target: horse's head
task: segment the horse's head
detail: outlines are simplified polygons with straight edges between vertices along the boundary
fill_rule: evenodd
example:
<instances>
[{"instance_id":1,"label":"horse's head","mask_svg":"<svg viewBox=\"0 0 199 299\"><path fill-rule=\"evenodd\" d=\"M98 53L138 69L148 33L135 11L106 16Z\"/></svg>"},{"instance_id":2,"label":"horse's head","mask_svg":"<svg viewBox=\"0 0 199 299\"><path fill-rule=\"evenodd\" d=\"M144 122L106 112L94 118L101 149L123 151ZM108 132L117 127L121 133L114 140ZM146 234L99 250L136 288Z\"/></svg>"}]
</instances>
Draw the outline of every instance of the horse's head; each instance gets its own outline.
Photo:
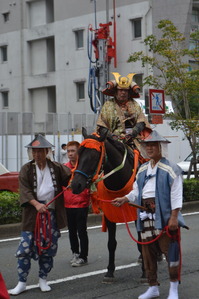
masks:
<instances>
[{"instance_id":1,"label":"horse's head","mask_svg":"<svg viewBox=\"0 0 199 299\"><path fill-rule=\"evenodd\" d=\"M100 136L94 134L90 135L87 135L86 129L82 127L82 134L85 140L81 143L78 154L78 161L76 166L71 184L71 187L74 194L80 194L84 189L89 187L94 177L99 173L104 157L104 141L106 138L108 130L104 128L100 133Z\"/></svg>"}]
</instances>

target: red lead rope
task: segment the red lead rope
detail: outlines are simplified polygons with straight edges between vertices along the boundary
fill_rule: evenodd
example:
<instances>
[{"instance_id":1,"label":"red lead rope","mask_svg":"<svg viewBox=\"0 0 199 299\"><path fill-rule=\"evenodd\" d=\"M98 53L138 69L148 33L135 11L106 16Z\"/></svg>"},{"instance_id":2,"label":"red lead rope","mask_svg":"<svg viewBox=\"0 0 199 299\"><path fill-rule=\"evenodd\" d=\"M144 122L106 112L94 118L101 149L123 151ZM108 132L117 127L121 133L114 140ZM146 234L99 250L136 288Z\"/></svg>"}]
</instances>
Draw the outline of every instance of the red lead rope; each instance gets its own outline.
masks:
<instances>
[{"instance_id":1,"label":"red lead rope","mask_svg":"<svg viewBox=\"0 0 199 299\"><path fill-rule=\"evenodd\" d=\"M43 249L44 250L49 249L52 243L51 224L51 216L49 211L47 209L46 212L42 213L38 212L36 217L35 230L34 237L35 235L35 242L38 249L38 254L41 255ZM49 202L46 204L46 208L47 207L55 200L60 196L64 193L63 192L68 188L65 188ZM45 242L46 246L42 246L43 242Z\"/></svg>"},{"instance_id":2,"label":"red lead rope","mask_svg":"<svg viewBox=\"0 0 199 299\"><path fill-rule=\"evenodd\" d=\"M182 260L181 243L180 232L180 228L178 228L177 232L175 235L171 235L169 231L169 227L167 226L164 227L158 236L157 236L152 240L145 242L141 242L134 238L134 237L131 232L127 221L126 220L125 214L124 211L123 206L121 206L122 214L123 214L124 222L126 226L128 233L132 240L141 245L147 245L152 243L156 241L161 237L164 232L166 232L168 236L172 239L177 241L179 246L179 264L178 279L179 283L180 281L181 276ZM109 200L105 200L99 199L102 201L107 203L111 203L113 201Z\"/></svg>"},{"instance_id":3,"label":"red lead rope","mask_svg":"<svg viewBox=\"0 0 199 299\"><path fill-rule=\"evenodd\" d=\"M51 216L49 211L47 210L46 212L42 213L37 213L35 228L35 239L36 245L38 249L38 254L41 255L43 249L44 250L50 248L52 242L51 227ZM46 246L42 246L43 242L45 242Z\"/></svg>"},{"instance_id":4,"label":"red lead rope","mask_svg":"<svg viewBox=\"0 0 199 299\"><path fill-rule=\"evenodd\" d=\"M122 211L126 227L130 237L132 238L132 240L141 245L147 245L152 243L156 241L161 237L164 232L172 239L177 241L178 242L179 250L179 264L178 279L179 283L181 281L181 277L182 259L181 242L180 232L180 228L178 227L177 233L173 235L171 235L169 231L169 227L167 226L164 227L158 236L152 240L145 242L141 242L135 239L132 234L130 230L129 226L125 218L124 210L122 209ZM122 206L120 207L122 208Z\"/></svg>"}]
</instances>

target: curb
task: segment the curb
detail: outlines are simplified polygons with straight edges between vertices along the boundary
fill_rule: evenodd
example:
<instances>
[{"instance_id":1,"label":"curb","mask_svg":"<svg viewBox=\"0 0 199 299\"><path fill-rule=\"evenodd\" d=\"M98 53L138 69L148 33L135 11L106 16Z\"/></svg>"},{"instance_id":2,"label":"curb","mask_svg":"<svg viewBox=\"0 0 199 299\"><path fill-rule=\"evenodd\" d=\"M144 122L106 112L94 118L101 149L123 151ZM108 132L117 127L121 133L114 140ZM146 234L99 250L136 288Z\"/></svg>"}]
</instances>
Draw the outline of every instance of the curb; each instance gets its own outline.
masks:
<instances>
[{"instance_id":1,"label":"curb","mask_svg":"<svg viewBox=\"0 0 199 299\"><path fill-rule=\"evenodd\" d=\"M17 223L13 224L10 224L0 225L0 239L11 238L20 236L21 228L21 223ZM183 203L182 213L198 212L199 210L199 201L194 201L192 202L187 202ZM88 227L97 225L101 225L102 221L102 214L89 214L88 217L88 221L87 223Z\"/></svg>"},{"instance_id":2,"label":"curb","mask_svg":"<svg viewBox=\"0 0 199 299\"><path fill-rule=\"evenodd\" d=\"M0 225L0 240L3 239L8 238L12 238L19 237L21 233L21 223L13 223L15 224L10 224ZM89 226L101 225L102 221L102 214L89 214L88 216L88 220L87 224L89 228ZM65 227L64 231L66 229Z\"/></svg>"},{"instance_id":3,"label":"curb","mask_svg":"<svg viewBox=\"0 0 199 299\"><path fill-rule=\"evenodd\" d=\"M181 212L184 214L185 213L194 212L198 212L199 210L199 201L193 201L189 202L184 202L183 205Z\"/></svg>"}]
</instances>

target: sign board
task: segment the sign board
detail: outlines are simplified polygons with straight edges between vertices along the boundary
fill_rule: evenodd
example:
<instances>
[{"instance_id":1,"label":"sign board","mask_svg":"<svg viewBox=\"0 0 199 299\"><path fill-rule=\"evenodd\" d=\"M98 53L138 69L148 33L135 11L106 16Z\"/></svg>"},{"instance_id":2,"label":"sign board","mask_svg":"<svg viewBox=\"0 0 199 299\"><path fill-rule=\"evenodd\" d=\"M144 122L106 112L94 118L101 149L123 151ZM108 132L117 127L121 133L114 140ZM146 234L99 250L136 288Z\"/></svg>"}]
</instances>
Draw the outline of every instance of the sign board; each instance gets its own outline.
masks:
<instances>
[{"instance_id":1,"label":"sign board","mask_svg":"<svg viewBox=\"0 0 199 299\"><path fill-rule=\"evenodd\" d=\"M160 114L154 114L152 115L151 116L151 123L154 124L163 124L163 116Z\"/></svg>"},{"instance_id":2,"label":"sign board","mask_svg":"<svg viewBox=\"0 0 199 299\"><path fill-rule=\"evenodd\" d=\"M165 103L164 90L156 89L149 89L149 113L152 114L164 114L165 112Z\"/></svg>"}]
</instances>

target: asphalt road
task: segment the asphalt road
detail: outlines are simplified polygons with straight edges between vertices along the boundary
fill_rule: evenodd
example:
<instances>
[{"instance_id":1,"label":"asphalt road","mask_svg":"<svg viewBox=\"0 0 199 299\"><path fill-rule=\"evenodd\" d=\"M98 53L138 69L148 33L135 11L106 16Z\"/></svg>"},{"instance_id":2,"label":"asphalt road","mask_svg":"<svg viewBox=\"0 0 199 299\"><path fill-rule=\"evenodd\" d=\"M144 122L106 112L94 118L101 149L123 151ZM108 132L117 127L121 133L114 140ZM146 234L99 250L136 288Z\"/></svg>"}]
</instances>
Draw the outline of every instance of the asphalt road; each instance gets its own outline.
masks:
<instances>
[{"instance_id":1,"label":"asphalt road","mask_svg":"<svg viewBox=\"0 0 199 299\"><path fill-rule=\"evenodd\" d=\"M33 261L31 271L28 280L28 290L16 297L20 299L28 298L27 299L37 298L48 299L54 298L59 299L65 298L70 299L98 299L126 299L128 298L135 299L148 288L140 283L141 268L137 261L139 254L135 242L131 240L126 229L125 225L118 225L117 230L117 237L118 245L116 253L116 263L115 282L111 284L102 284L103 276L106 270L108 257L107 244L107 233L102 233L100 227L92 227L88 229L89 237L89 261L88 265L77 268L72 268L69 262L71 255L70 247L67 232L63 232L59 244L59 249L54 263L54 267L49 275L48 280L52 288L52 292L42 293L38 287L38 267L37 262ZM190 215L185 216L186 224L190 227L189 231L182 229L182 242L183 262L181 279L182 283L179 287L179 299L194 299L199 298L199 285L198 281L199 273L199 246L198 213L193 213ZM15 287L17 283L16 258L14 254L18 244L18 240L8 239L4 239L0 241L0 269L3 275L8 289ZM160 299L167 299L169 284L167 270L167 263L164 261L159 263ZM133 222L130 226L133 235L137 236Z\"/></svg>"}]
</instances>

